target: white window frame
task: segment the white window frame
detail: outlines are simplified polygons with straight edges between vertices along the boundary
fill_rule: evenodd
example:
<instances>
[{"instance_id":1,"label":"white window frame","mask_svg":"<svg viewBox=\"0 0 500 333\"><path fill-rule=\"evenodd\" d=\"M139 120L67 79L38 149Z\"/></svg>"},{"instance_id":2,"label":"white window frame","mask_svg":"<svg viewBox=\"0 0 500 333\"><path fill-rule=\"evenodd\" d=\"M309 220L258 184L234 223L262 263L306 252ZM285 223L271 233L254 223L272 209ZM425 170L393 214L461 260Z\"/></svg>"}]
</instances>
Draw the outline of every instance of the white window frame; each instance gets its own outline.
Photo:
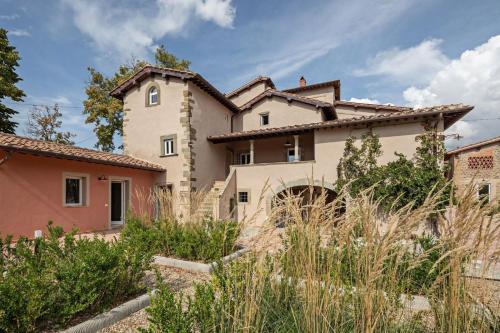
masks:
<instances>
[{"instance_id":1,"label":"white window frame","mask_svg":"<svg viewBox=\"0 0 500 333\"><path fill-rule=\"evenodd\" d=\"M148 95L148 99L149 105L158 105L158 88L155 86L151 86L153 87L149 88ZM154 95L156 97L156 101L154 102L152 101Z\"/></svg>"},{"instance_id":2,"label":"white window frame","mask_svg":"<svg viewBox=\"0 0 500 333\"><path fill-rule=\"evenodd\" d=\"M488 198L487 202L484 203L487 204L491 202L491 192L492 188L491 183L480 183L482 184L478 184L477 191L477 199L479 200L481 199L480 190L485 186L489 187L488 188Z\"/></svg>"},{"instance_id":3,"label":"white window frame","mask_svg":"<svg viewBox=\"0 0 500 333\"><path fill-rule=\"evenodd\" d=\"M246 165L250 164L250 152L242 152L238 154L238 164L241 165ZM242 162L246 161L245 162L245 163Z\"/></svg>"},{"instance_id":4,"label":"white window frame","mask_svg":"<svg viewBox=\"0 0 500 333\"><path fill-rule=\"evenodd\" d=\"M125 177L110 175L108 178L109 182L108 187L108 201L107 205L108 209L108 228L111 229L115 226L120 226L116 222L114 223L111 221L112 217L112 204L111 200L112 196L112 182L122 182L122 207L123 213L122 219L124 220L122 226L125 222L126 218L126 214L131 206L131 195L133 187L132 186L132 177Z\"/></svg>"},{"instance_id":5,"label":"white window frame","mask_svg":"<svg viewBox=\"0 0 500 333\"><path fill-rule=\"evenodd\" d=\"M260 125L263 126L268 126L270 123L270 117L269 112L264 113L259 114L260 116ZM267 117L267 122L265 125L264 122L264 117Z\"/></svg>"},{"instance_id":6,"label":"white window frame","mask_svg":"<svg viewBox=\"0 0 500 333\"><path fill-rule=\"evenodd\" d=\"M174 138L170 137L171 138L167 138L163 139L163 142L164 156L174 155L175 154L174 143Z\"/></svg>"},{"instance_id":7,"label":"white window frame","mask_svg":"<svg viewBox=\"0 0 500 333\"><path fill-rule=\"evenodd\" d=\"M62 199L63 207L85 207L89 205L89 180L90 178L88 174L63 173L63 179ZM75 179L79 181L79 203L67 203L66 192L66 179Z\"/></svg>"}]
</instances>

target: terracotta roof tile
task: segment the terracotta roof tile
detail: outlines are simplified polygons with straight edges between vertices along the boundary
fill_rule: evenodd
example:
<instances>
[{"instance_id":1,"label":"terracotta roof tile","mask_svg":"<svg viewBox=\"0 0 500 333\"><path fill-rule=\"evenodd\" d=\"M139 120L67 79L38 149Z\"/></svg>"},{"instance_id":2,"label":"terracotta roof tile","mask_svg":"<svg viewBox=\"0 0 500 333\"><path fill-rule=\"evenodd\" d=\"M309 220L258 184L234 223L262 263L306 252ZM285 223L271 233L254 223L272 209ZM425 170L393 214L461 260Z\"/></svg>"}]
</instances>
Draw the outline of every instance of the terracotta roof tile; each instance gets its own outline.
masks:
<instances>
[{"instance_id":1,"label":"terracotta roof tile","mask_svg":"<svg viewBox=\"0 0 500 333\"><path fill-rule=\"evenodd\" d=\"M72 160L94 163L111 165L123 167L156 171L162 171L166 170L162 166L126 155L109 153L84 148L38 140L4 133L0 133L0 149L8 151L24 153L58 158Z\"/></svg>"},{"instance_id":2,"label":"terracotta roof tile","mask_svg":"<svg viewBox=\"0 0 500 333\"><path fill-rule=\"evenodd\" d=\"M275 89L275 86L271 78L264 76L259 76L254 79L246 83L234 90L225 94L226 97L229 98L239 94L241 92L252 87L253 86L261 82L267 82L272 89Z\"/></svg>"},{"instance_id":3,"label":"terracotta roof tile","mask_svg":"<svg viewBox=\"0 0 500 333\"><path fill-rule=\"evenodd\" d=\"M131 77L121 83L110 92L110 95L121 100L125 93L134 87L143 80L152 75L160 75L163 77L175 77L184 80L190 80L203 90L212 96L222 104L235 113L239 112L239 108L217 89L199 74L194 72L165 68L150 65L145 66Z\"/></svg>"},{"instance_id":4,"label":"terracotta roof tile","mask_svg":"<svg viewBox=\"0 0 500 333\"><path fill-rule=\"evenodd\" d=\"M459 147L446 153L446 155L452 155L465 151L472 149L478 148L491 144L500 143L500 136L493 138L471 144L461 147Z\"/></svg>"},{"instance_id":5,"label":"terracotta roof tile","mask_svg":"<svg viewBox=\"0 0 500 333\"><path fill-rule=\"evenodd\" d=\"M370 116L364 116L352 118L339 119L321 122L281 127L229 133L215 136L208 137L209 141L216 143L241 140L261 137L265 137L281 135L288 135L310 131L317 129L342 127L365 126L372 123L396 121L411 121L422 117L426 118L438 116L442 114L448 124L451 124L473 109L474 107L460 104L453 104L417 109L413 109L403 110L397 113L381 114Z\"/></svg>"},{"instance_id":6,"label":"terracotta roof tile","mask_svg":"<svg viewBox=\"0 0 500 333\"><path fill-rule=\"evenodd\" d=\"M323 107L321 108L328 107L332 107L334 106L330 103L325 102L314 99L301 96L295 94L278 91L274 89L269 89L258 95L241 106L240 107L241 110L244 111L251 108L254 105L260 101L265 98L276 97L287 99L289 101L295 101L310 105L316 107Z\"/></svg>"},{"instance_id":7,"label":"terracotta roof tile","mask_svg":"<svg viewBox=\"0 0 500 333\"><path fill-rule=\"evenodd\" d=\"M367 103L363 103L347 101L340 100L334 102L335 107L336 106L345 106L357 108L361 108L372 109L378 111L378 110L389 111L396 111L394 112L413 110L411 107L406 107L393 105L375 104Z\"/></svg>"},{"instance_id":8,"label":"terracotta roof tile","mask_svg":"<svg viewBox=\"0 0 500 333\"><path fill-rule=\"evenodd\" d=\"M340 100L340 80L335 80L331 81L321 82L319 83L302 86L286 89L282 90L282 92L295 93L303 91L312 90L324 87L333 86L335 89L335 100Z\"/></svg>"}]
</instances>

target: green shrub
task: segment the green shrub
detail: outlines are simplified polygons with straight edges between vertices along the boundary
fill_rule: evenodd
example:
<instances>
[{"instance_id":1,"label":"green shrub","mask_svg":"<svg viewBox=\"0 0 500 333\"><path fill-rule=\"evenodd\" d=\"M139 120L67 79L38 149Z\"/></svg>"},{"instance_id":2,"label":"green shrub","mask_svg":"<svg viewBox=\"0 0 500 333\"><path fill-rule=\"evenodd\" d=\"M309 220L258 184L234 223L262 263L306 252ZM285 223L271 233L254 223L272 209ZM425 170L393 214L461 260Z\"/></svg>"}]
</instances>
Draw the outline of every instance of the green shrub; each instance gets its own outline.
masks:
<instances>
[{"instance_id":1,"label":"green shrub","mask_svg":"<svg viewBox=\"0 0 500 333\"><path fill-rule=\"evenodd\" d=\"M184 312L182 303L183 299L182 294L179 298L174 294L166 284L160 284L157 288L156 294L151 301L151 306L145 309L150 318L151 326L147 329L140 329L140 331L145 333L162 332L191 333L193 327L192 308L191 303L188 304L186 312L185 310Z\"/></svg>"},{"instance_id":2,"label":"green shrub","mask_svg":"<svg viewBox=\"0 0 500 333\"><path fill-rule=\"evenodd\" d=\"M127 222L122 233L122 238L127 240L145 252L153 254L161 254L167 256L174 256L179 258L206 262L216 260L233 252L235 248L235 243L240 231L239 224L234 221L223 221L208 219L195 223L181 223L175 220L167 220L155 221L151 223L145 223L137 218L131 218Z\"/></svg>"},{"instance_id":3,"label":"green shrub","mask_svg":"<svg viewBox=\"0 0 500 333\"><path fill-rule=\"evenodd\" d=\"M449 262L445 259L438 263L438 261L446 252L445 248L439 242L437 239L431 236L423 236L416 239L415 243L418 249L413 253L407 255L413 257L409 260L418 261L419 263L413 267L409 268L406 273L408 274L410 283L407 287L408 291L413 294L421 294L430 288L439 276L441 276L445 273L445 269ZM423 258L419 258L422 252L425 254Z\"/></svg>"},{"instance_id":4,"label":"green shrub","mask_svg":"<svg viewBox=\"0 0 500 333\"><path fill-rule=\"evenodd\" d=\"M48 237L31 240L20 238L13 247L8 239L1 243L0 306L0 332L33 332L45 328L54 328L64 326L77 316L92 315L126 299L144 289L141 283L145 271L149 265L151 257L137 251L136 245L126 240L109 242L99 239L75 239L75 231L63 235L62 229L48 225Z\"/></svg>"}]
</instances>

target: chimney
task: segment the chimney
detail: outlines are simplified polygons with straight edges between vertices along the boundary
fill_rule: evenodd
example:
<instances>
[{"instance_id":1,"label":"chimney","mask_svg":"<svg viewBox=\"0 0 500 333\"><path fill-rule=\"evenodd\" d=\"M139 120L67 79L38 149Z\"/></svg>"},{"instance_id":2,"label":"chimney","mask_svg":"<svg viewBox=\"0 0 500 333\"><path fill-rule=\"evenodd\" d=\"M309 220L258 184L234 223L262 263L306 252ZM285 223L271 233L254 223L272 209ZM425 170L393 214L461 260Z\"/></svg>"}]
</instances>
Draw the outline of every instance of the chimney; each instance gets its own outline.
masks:
<instances>
[{"instance_id":1,"label":"chimney","mask_svg":"<svg viewBox=\"0 0 500 333\"><path fill-rule=\"evenodd\" d=\"M304 76L301 76L299 80L299 86L301 87L305 87L306 85L306 78L305 80Z\"/></svg>"}]
</instances>

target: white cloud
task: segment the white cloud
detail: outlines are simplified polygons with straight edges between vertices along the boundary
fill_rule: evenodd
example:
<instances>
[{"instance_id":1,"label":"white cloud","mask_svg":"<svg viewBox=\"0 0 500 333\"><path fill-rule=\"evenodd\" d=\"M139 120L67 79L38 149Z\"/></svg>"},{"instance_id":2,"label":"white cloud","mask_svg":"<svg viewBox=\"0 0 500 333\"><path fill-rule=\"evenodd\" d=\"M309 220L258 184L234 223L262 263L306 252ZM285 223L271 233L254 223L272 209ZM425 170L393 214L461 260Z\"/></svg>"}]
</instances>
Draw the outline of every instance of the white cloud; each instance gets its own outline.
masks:
<instances>
[{"instance_id":1,"label":"white cloud","mask_svg":"<svg viewBox=\"0 0 500 333\"><path fill-rule=\"evenodd\" d=\"M249 68L237 76L232 76L231 80L233 87L258 75L268 75L275 79L279 79L296 72L305 65L328 54L341 45L358 40L387 27L416 4L423 4L415 0L388 0L381 2L375 2L367 0L353 0L349 1L328 1L320 6L307 6L301 3L300 8L292 8L293 4L281 10L279 16L275 16L271 19L257 20L242 28L243 44L233 55L231 60L233 65Z\"/></svg>"},{"instance_id":2,"label":"white cloud","mask_svg":"<svg viewBox=\"0 0 500 333\"><path fill-rule=\"evenodd\" d=\"M348 101L353 102L359 103L374 104L381 104L378 100L374 99L364 98L355 98L353 97Z\"/></svg>"},{"instance_id":3,"label":"white cloud","mask_svg":"<svg viewBox=\"0 0 500 333\"><path fill-rule=\"evenodd\" d=\"M235 15L235 9L232 4L231 0L156 0L152 6L142 2L132 2L127 4L123 1L113 0L108 1L86 0L61 0L63 4L70 8L74 15L73 19L76 26L81 32L90 37L99 50L107 55L114 55L121 61L128 59L132 56L145 57L155 44L157 40L167 35L177 35L186 30L191 22L198 20L214 23L225 28L231 28Z\"/></svg>"},{"instance_id":4,"label":"white cloud","mask_svg":"<svg viewBox=\"0 0 500 333\"><path fill-rule=\"evenodd\" d=\"M58 96L54 98L52 98L52 102L55 103L57 103L59 105L67 105L71 104L70 100L67 97L63 96Z\"/></svg>"},{"instance_id":5,"label":"white cloud","mask_svg":"<svg viewBox=\"0 0 500 333\"><path fill-rule=\"evenodd\" d=\"M387 76L403 84L418 84L427 83L433 76L438 71L448 65L450 61L447 56L443 54L439 47L442 41L439 39L432 39L424 41L416 46L405 49L394 48L380 52L372 58L368 60L366 68L355 70L353 75L360 76Z\"/></svg>"},{"instance_id":6,"label":"white cloud","mask_svg":"<svg viewBox=\"0 0 500 333\"><path fill-rule=\"evenodd\" d=\"M3 20L10 21L18 19L20 16L17 14L14 14L10 15L0 15L0 20Z\"/></svg>"},{"instance_id":7,"label":"white cloud","mask_svg":"<svg viewBox=\"0 0 500 333\"><path fill-rule=\"evenodd\" d=\"M458 59L454 59L442 69L435 73L426 86L420 88L412 86L404 91L404 98L410 105L419 106L454 103L463 103L472 105L476 108L461 121L457 122L448 132L464 135L465 139L461 144L499 135L500 120L476 121L468 121L466 120L500 118L500 34L491 38L485 43L472 50L465 50Z\"/></svg>"},{"instance_id":8,"label":"white cloud","mask_svg":"<svg viewBox=\"0 0 500 333\"><path fill-rule=\"evenodd\" d=\"M213 21L219 26L228 28L232 27L233 22L235 15L235 9L229 0L207 0L203 1L196 1L196 11L200 17L207 21Z\"/></svg>"},{"instance_id":9,"label":"white cloud","mask_svg":"<svg viewBox=\"0 0 500 333\"><path fill-rule=\"evenodd\" d=\"M28 37L32 35L28 32L28 31L20 29L13 29L8 31L8 35L19 37Z\"/></svg>"}]
</instances>

